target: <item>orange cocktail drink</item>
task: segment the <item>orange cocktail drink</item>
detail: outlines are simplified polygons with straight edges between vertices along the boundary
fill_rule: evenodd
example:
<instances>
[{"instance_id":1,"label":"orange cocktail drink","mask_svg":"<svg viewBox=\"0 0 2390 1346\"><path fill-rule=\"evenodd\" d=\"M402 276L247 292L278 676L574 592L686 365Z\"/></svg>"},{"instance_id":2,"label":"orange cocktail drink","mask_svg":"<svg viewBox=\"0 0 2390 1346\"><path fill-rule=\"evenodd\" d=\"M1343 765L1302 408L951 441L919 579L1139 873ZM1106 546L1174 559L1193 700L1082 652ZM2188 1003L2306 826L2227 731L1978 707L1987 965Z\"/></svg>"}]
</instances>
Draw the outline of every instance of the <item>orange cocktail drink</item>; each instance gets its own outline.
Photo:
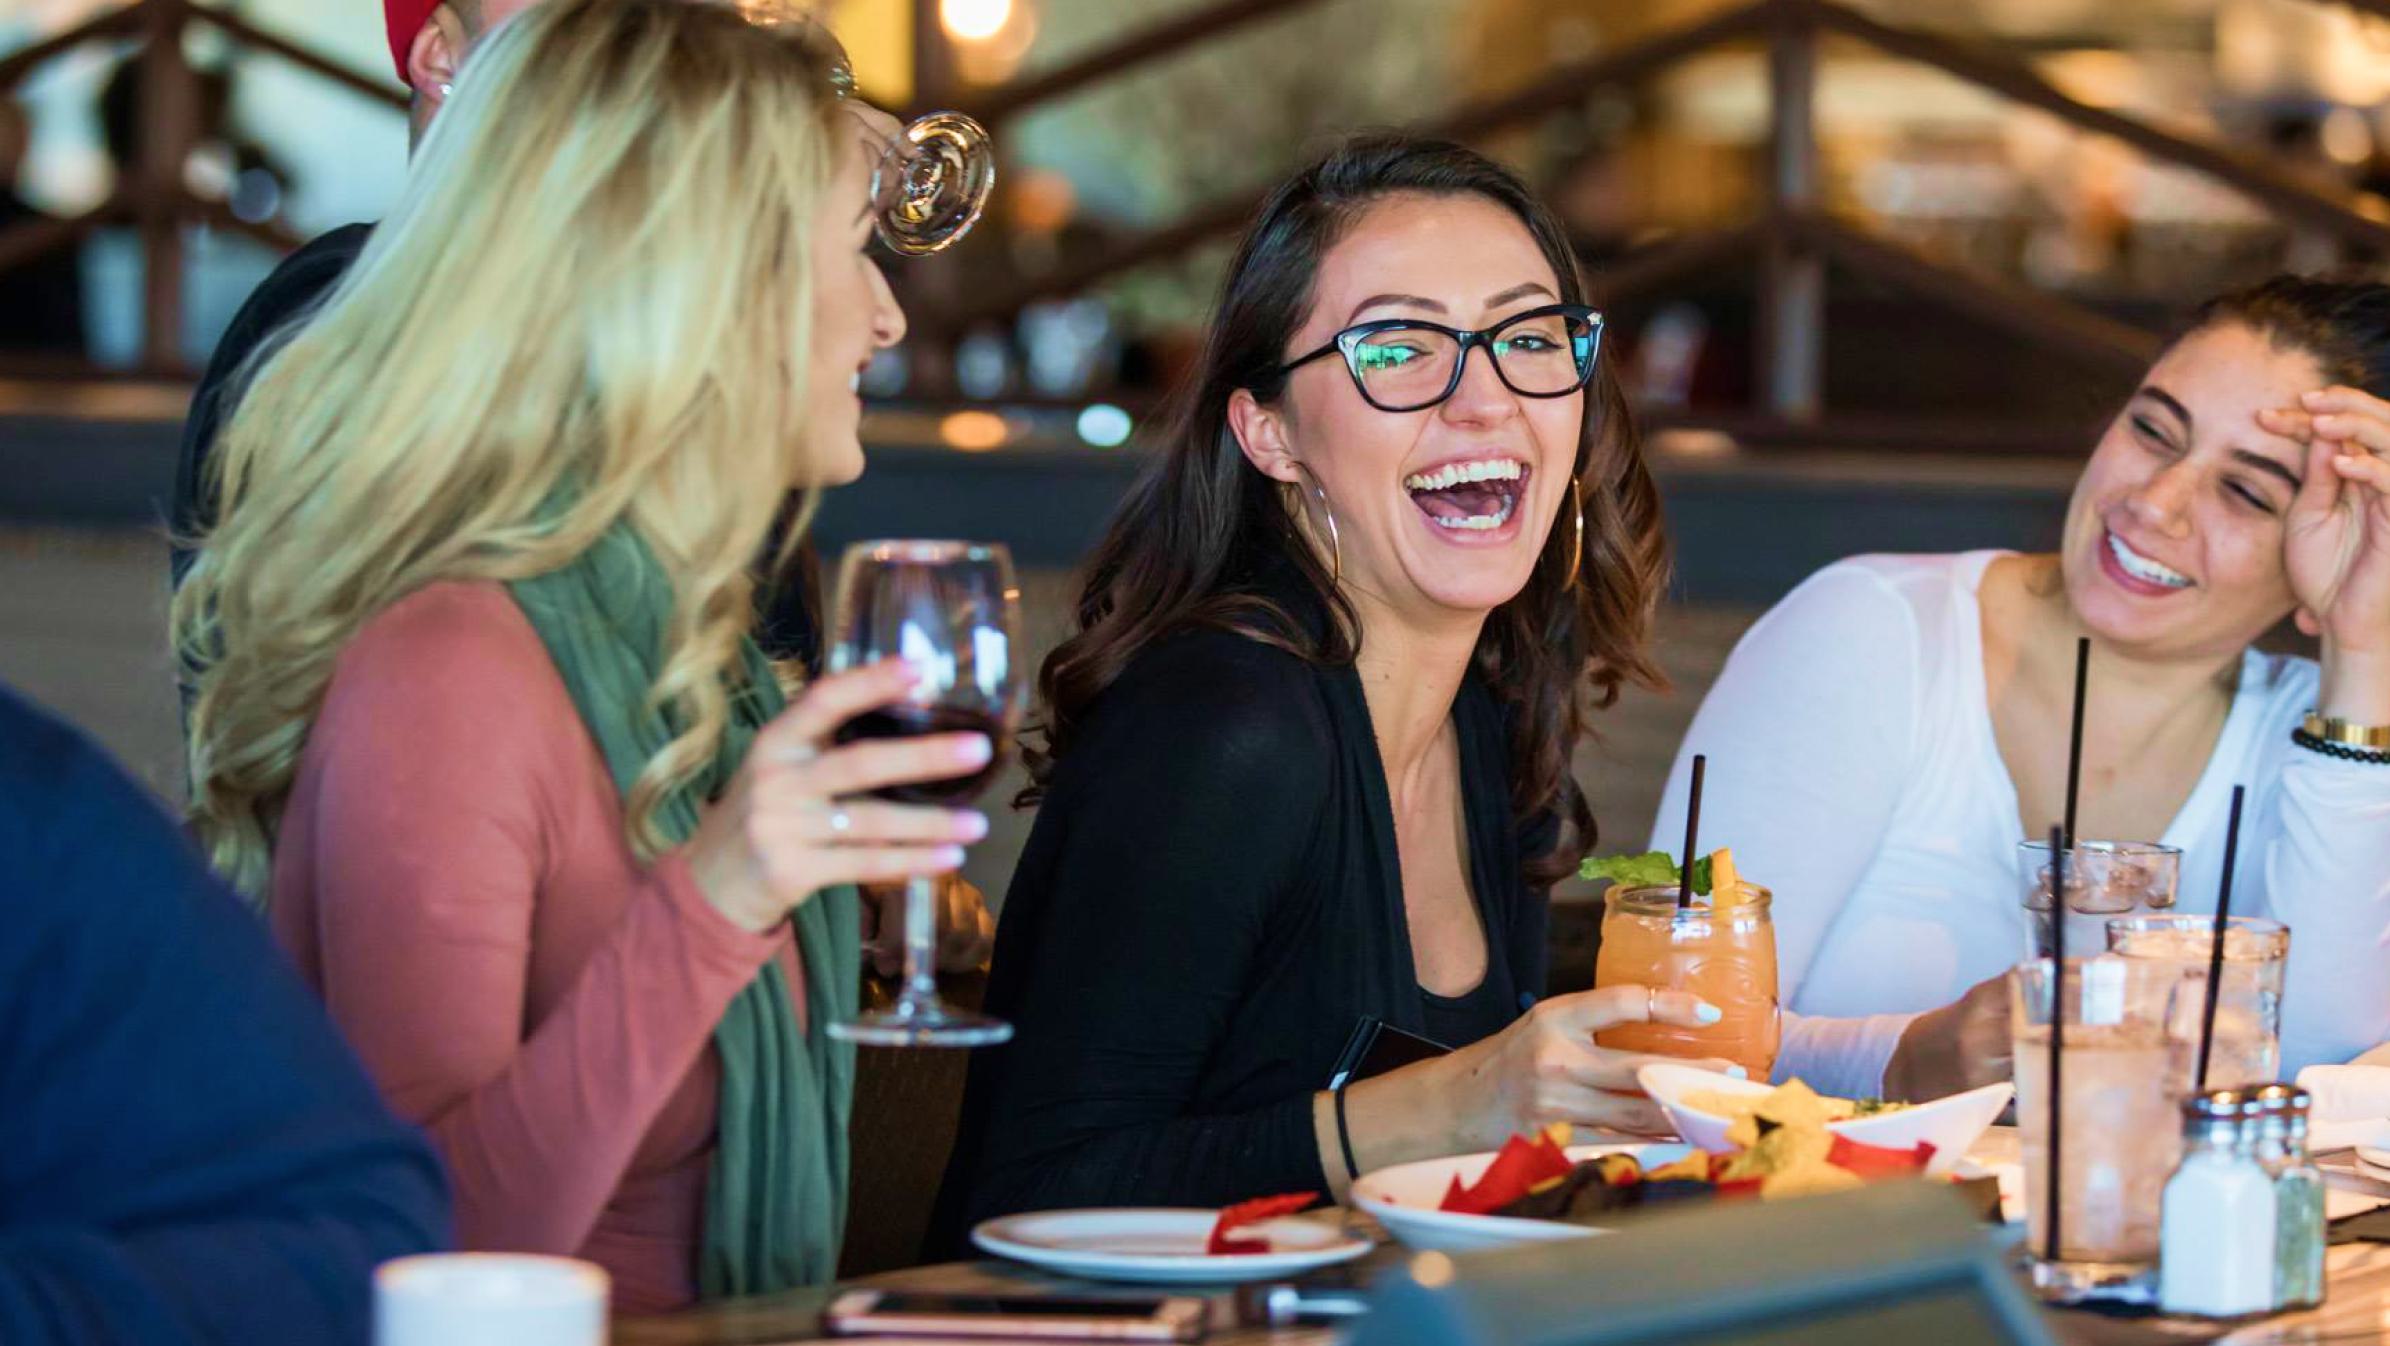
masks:
<instances>
[{"instance_id":1,"label":"orange cocktail drink","mask_svg":"<svg viewBox=\"0 0 2390 1346\"><path fill-rule=\"evenodd\" d=\"M1600 1046L1635 1052L1691 1058L1718 1057L1742 1066L1754 1080L1768 1080L1779 1045L1778 974L1768 890L1736 879L1723 883L1724 893L1694 894L1691 905L1680 910L1678 886L1612 887L1608 892L1595 975L1596 988L1622 984L1691 992L1722 1011L1723 1019L1716 1025L1698 1028L1648 1023L1625 1024L1597 1034Z\"/></svg>"}]
</instances>

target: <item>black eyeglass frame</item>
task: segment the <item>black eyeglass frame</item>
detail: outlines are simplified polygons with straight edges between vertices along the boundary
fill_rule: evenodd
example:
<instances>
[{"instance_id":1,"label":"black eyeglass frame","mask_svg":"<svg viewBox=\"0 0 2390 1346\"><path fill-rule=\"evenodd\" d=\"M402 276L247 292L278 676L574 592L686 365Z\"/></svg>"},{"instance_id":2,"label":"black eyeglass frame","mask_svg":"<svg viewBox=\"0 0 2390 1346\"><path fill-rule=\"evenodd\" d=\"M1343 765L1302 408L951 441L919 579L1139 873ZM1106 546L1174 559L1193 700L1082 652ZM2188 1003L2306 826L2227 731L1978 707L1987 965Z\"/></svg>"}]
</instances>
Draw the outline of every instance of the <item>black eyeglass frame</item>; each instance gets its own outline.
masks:
<instances>
[{"instance_id":1,"label":"black eyeglass frame","mask_svg":"<svg viewBox=\"0 0 2390 1346\"><path fill-rule=\"evenodd\" d=\"M1602 312L1588 305L1563 303L1542 306L1513 315L1488 328L1468 331L1416 318L1378 319L1346 328L1324 345L1279 367L1280 378L1330 355L1341 354L1356 389L1370 406L1392 414L1427 410L1450 399L1464 377L1471 349L1483 345L1498 379L1517 396L1548 400L1572 395L1586 388L1597 369L1605 324ZM1453 339L1461 348L1445 387L1435 396L1413 405L1389 406L1371 394L1359 364L1358 348L1369 338L1395 330L1429 330ZM1501 333L1524 321L1555 316L1585 321L1590 327L1590 351L1575 381L1567 388L1552 392L1534 392L1519 388L1505 372L1493 346Z\"/></svg>"}]
</instances>

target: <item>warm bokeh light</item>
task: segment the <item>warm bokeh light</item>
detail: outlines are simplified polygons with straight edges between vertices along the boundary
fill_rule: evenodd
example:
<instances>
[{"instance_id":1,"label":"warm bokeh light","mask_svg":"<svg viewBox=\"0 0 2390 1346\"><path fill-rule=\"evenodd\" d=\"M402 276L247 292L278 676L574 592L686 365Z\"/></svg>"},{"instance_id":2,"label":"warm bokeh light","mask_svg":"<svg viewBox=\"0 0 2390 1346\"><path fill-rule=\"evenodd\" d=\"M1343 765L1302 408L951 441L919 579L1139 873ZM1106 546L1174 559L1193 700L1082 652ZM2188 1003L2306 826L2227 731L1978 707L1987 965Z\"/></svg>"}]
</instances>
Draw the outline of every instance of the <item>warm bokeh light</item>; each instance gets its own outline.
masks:
<instances>
[{"instance_id":1,"label":"warm bokeh light","mask_svg":"<svg viewBox=\"0 0 2390 1346\"><path fill-rule=\"evenodd\" d=\"M1010 428L1000 415L984 411L959 411L946 416L940 421L938 433L942 441L952 448L968 452L984 452L999 448L1010 438Z\"/></svg>"},{"instance_id":2,"label":"warm bokeh light","mask_svg":"<svg viewBox=\"0 0 2390 1346\"><path fill-rule=\"evenodd\" d=\"M1013 0L941 0L940 9L941 23L951 37L960 41L984 41L994 37L1004 29L1012 16Z\"/></svg>"}]
</instances>

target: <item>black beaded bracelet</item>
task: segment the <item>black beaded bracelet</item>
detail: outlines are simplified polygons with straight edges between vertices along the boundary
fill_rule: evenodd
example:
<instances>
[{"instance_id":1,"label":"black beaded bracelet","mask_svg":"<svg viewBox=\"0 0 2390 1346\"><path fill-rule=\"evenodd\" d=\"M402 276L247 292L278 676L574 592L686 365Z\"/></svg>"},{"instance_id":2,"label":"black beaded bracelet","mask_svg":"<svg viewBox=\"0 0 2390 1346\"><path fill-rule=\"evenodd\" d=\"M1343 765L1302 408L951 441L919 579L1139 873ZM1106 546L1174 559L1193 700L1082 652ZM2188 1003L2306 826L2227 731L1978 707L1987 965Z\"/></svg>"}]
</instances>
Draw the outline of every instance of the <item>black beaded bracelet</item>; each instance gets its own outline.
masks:
<instances>
[{"instance_id":1,"label":"black beaded bracelet","mask_svg":"<svg viewBox=\"0 0 2390 1346\"><path fill-rule=\"evenodd\" d=\"M1342 1157L1350 1180L1356 1180L1361 1176L1351 1144L1347 1127L1345 1101L1345 1088L1340 1086L1333 1091L1335 1114Z\"/></svg>"},{"instance_id":2,"label":"black beaded bracelet","mask_svg":"<svg viewBox=\"0 0 2390 1346\"><path fill-rule=\"evenodd\" d=\"M2303 728L2293 729L2291 736L2294 744L2305 749L2339 759L2363 764L2390 766L2390 752L2378 751L2360 748L2328 740L2309 733Z\"/></svg>"}]
</instances>

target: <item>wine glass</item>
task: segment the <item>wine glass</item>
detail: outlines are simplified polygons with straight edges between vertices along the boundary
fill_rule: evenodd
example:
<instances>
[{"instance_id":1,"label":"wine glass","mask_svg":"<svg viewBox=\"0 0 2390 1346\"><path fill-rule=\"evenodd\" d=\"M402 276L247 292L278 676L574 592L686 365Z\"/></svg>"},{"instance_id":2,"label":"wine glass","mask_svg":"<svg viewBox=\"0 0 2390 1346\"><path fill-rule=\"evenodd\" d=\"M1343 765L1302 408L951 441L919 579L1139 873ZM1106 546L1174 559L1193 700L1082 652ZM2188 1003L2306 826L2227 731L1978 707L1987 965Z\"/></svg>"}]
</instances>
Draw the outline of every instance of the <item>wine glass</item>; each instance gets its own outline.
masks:
<instances>
[{"instance_id":1,"label":"wine glass","mask_svg":"<svg viewBox=\"0 0 2390 1346\"><path fill-rule=\"evenodd\" d=\"M959 240L980 219L996 181L996 161L991 138L978 122L959 112L935 112L913 120L885 150L874 170L872 185L876 229L885 246L902 255L919 256L940 251Z\"/></svg>"},{"instance_id":2,"label":"wine glass","mask_svg":"<svg viewBox=\"0 0 2390 1346\"><path fill-rule=\"evenodd\" d=\"M878 796L898 803L956 806L974 799L993 781L1013 740L1022 708L1023 682L1013 656L1019 645L1019 599L1011 557L1002 545L949 541L884 540L859 543L847 549L840 568L832 608L830 670L834 673L900 657L919 670L922 678L909 699L857 716L836 733L839 743L974 731L986 734L993 749L988 765L966 776L882 788ZM1013 1029L1002 1020L945 1005L936 986L937 880L920 876L907 881L904 918L904 983L894 1005L829 1027L835 1037L881 1046L981 1046L1007 1041Z\"/></svg>"}]
</instances>

